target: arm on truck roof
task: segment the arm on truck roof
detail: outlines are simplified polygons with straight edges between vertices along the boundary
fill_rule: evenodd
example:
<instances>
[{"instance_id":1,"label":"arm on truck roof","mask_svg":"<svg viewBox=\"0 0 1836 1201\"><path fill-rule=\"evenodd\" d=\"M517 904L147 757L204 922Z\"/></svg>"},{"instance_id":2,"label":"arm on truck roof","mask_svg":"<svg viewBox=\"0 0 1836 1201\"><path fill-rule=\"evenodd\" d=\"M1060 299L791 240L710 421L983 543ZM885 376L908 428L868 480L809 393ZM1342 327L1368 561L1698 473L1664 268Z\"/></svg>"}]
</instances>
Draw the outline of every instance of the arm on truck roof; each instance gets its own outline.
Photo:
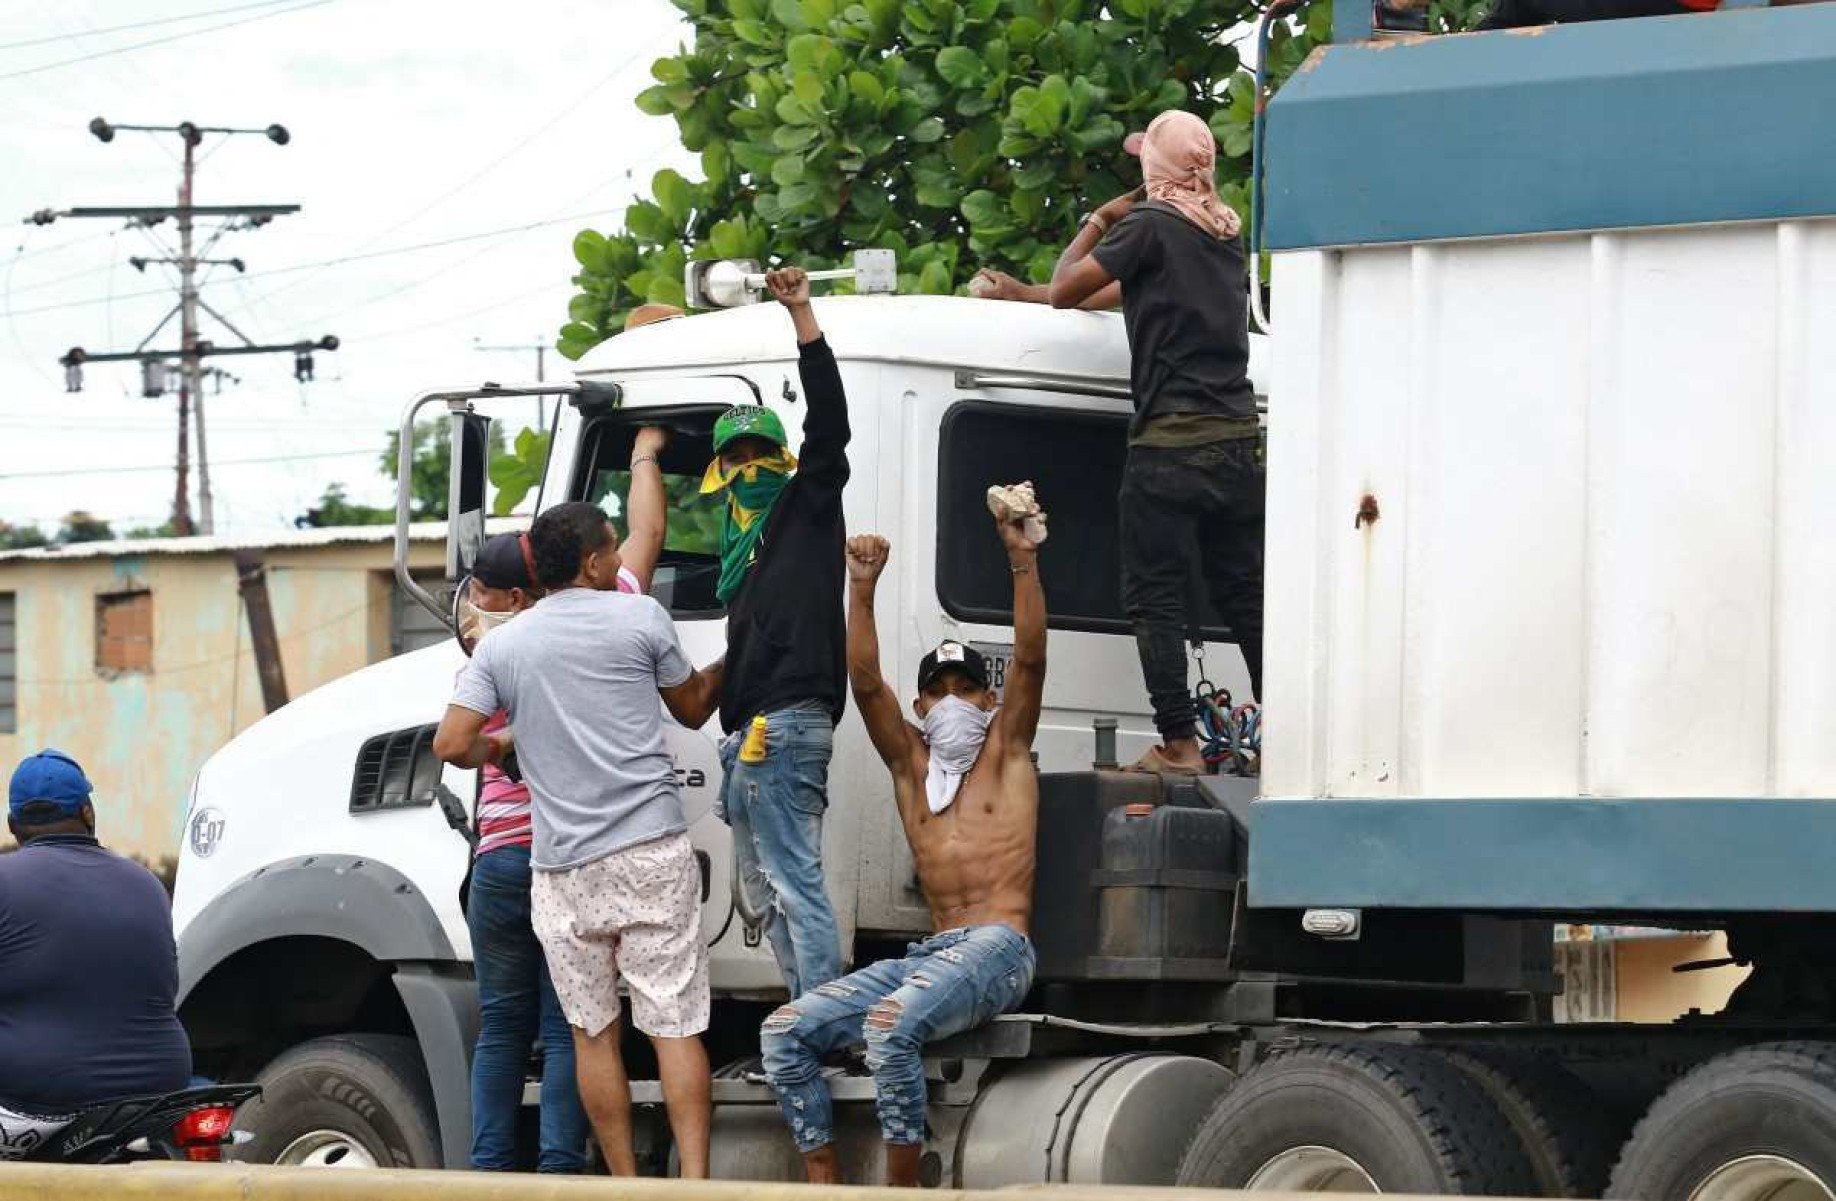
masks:
<instances>
[{"instance_id":1,"label":"arm on truck roof","mask_svg":"<svg viewBox=\"0 0 1836 1201\"><path fill-rule=\"evenodd\" d=\"M971 285L971 294L978 294L977 283L982 284L979 293L983 298L1041 304L1050 304L1049 285L1024 283L1012 276L991 268L982 268ZM1087 311L1105 311L1119 308L1122 303L1122 289L1119 281L1112 281L1082 301L1077 307Z\"/></svg>"},{"instance_id":2,"label":"arm on truck roof","mask_svg":"<svg viewBox=\"0 0 1836 1201\"><path fill-rule=\"evenodd\" d=\"M1061 254L1048 287L1049 302L1056 308L1075 308L1117 282L1116 278L1093 252L1112 228L1128 214L1141 193L1130 192L1105 204L1084 220L1072 241Z\"/></svg>"}]
</instances>

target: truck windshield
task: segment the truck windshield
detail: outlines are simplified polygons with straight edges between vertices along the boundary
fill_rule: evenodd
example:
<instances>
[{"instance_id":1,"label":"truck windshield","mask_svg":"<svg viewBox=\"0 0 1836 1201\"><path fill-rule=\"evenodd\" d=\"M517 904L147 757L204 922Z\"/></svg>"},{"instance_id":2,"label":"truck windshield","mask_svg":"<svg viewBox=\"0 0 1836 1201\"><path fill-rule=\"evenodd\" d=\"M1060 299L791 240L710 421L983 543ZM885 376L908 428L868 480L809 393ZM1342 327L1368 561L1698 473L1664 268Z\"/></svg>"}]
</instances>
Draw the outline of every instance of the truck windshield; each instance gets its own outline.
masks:
<instances>
[{"instance_id":1,"label":"truck windshield","mask_svg":"<svg viewBox=\"0 0 1836 1201\"><path fill-rule=\"evenodd\" d=\"M699 487L705 467L711 456L711 415L707 421L672 422L672 441L659 459L664 475L667 521L665 545L652 582L651 594L675 616L718 617L724 611L715 593L719 572L718 552L721 523L721 497L700 495ZM581 498L595 504L610 517L622 540L628 534L627 509L631 477L629 462L638 422L629 413L598 422L589 433L590 470L583 474L586 486Z\"/></svg>"}]
</instances>

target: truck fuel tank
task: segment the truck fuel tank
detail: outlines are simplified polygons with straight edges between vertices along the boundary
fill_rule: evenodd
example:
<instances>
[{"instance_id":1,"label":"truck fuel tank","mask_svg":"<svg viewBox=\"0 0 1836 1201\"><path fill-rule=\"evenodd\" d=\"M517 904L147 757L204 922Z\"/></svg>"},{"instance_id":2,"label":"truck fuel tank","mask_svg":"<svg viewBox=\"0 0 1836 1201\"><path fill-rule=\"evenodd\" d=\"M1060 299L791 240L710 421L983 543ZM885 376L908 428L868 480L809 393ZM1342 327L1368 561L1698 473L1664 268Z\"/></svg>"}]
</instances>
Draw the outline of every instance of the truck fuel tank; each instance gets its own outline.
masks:
<instances>
[{"instance_id":1,"label":"truck fuel tank","mask_svg":"<svg viewBox=\"0 0 1836 1201\"><path fill-rule=\"evenodd\" d=\"M1037 1183L1172 1185L1190 1135L1231 1084L1234 1074L1210 1060L1171 1054L1124 1054L1106 1057L1031 1060L1016 1065L983 1088L963 1127L956 1157L960 1188L990 1188Z\"/></svg>"}]
</instances>

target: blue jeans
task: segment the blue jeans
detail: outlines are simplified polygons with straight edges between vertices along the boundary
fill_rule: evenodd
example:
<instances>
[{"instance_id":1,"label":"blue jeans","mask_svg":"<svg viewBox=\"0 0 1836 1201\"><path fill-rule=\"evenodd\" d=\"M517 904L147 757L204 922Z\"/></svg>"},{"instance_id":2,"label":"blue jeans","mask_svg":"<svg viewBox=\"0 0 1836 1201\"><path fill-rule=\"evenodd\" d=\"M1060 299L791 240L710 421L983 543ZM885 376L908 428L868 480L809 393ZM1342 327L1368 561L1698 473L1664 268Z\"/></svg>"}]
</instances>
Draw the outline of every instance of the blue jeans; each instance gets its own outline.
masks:
<instances>
[{"instance_id":1,"label":"blue jeans","mask_svg":"<svg viewBox=\"0 0 1836 1201\"><path fill-rule=\"evenodd\" d=\"M822 872L822 817L827 805L826 785L833 746L833 722L825 707L805 706L767 713L767 757L760 763L746 763L737 759L747 728L743 727L720 745L724 780L718 811L731 828L740 880L751 903L763 916L763 928L792 998L835 978L842 970L839 928Z\"/></svg>"},{"instance_id":2,"label":"blue jeans","mask_svg":"<svg viewBox=\"0 0 1836 1201\"><path fill-rule=\"evenodd\" d=\"M910 945L904 959L882 961L821 986L775 1011L760 1028L764 1068L800 1152L809 1153L833 1141L833 1100L821 1074L822 1056L843 1047L865 1043L867 1064L875 1080L877 1117L886 1143L911 1145L925 1142L927 1093L922 1058L925 1043L980 1026L1017 1006L1031 988L1036 962L1031 941L1004 924L951 929Z\"/></svg>"},{"instance_id":3,"label":"blue jeans","mask_svg":"<svg viewBox=\"0 0 1836 1201\"><path fill-rule=\"evenodd\" d=\"M577 1173L584 1170L589 1123L576 1085L573 1037L558 1000L530 918L530 849L512 846L487 852L475 862L467 911L482 1018L472 1069L473 1170L516 1171L515 1139L530 1051L539 1030L543 1051L540 1109L540 1172Z\"/></svg>"}]
</instances>

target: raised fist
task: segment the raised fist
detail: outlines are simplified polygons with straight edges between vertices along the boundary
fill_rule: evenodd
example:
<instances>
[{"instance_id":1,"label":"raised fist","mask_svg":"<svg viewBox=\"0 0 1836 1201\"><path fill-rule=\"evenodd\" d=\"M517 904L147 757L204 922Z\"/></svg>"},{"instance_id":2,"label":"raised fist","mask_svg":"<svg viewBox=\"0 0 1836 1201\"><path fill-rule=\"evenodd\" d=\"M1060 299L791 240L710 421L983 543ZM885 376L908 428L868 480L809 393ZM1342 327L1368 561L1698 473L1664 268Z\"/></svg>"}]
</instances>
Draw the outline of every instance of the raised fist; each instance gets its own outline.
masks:
<instances>
[{"instance_id":1,"label":"raised fist","mask_svg":"<svg viewBox=\"0 0 1836 1201\"><path fill-rule=\"evenodd\" d=\"M658 457L668 444L670 437L668 429L658 426L646 426L639 429L634 441L632 456L633 460L645 457Z\"/></svg>"},{"instance_id":2,"label":"raised fist","mask_svg":"<svg viewBox=\"0 0 1836 1201\"><path fill-rule=\"evenodd\" d=\"M890 554L891 546L887 539L879 535L867 534L849 538L846 545L846 561L849 578L854 581L875 582L884 570Z\"/></svg>"},{"instance_id":3,"label":"raised fist","mask_svg":"<svg viewBox=\"0 0 1836 1201\"><path fill-rule=\"evenodd\" d=\"M776 300L787 307L807 306L810 302L809 283L805 270L797 267L785 267L765 273L766 286Z\"/></svg>"}]
</instances>

